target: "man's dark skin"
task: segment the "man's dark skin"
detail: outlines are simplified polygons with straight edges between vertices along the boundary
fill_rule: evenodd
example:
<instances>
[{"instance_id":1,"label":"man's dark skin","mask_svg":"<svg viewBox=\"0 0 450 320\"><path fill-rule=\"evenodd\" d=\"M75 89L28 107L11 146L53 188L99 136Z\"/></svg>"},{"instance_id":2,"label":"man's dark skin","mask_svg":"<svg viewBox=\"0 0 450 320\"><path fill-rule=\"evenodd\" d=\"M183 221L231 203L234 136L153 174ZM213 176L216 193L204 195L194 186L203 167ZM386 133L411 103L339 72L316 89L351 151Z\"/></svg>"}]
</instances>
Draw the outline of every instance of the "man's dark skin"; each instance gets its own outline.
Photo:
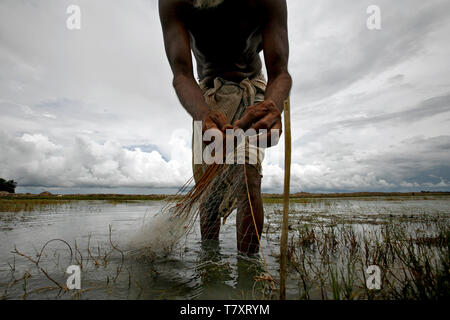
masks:
<instances>
[{"instance_id":1,"label":"man's dark skin","mask_svg":"<svg viewBox=\"0 0 450 320\"><path fill-rule=\"evenodd\" d=\"M287 69L289 50L287 28L287 13L286 0L226 0L215 8L195 8L192 0L159 0L159 8L167 56L173 73L173 85L181 103L194 120L203 121L203 131L210 129L226 130L232 128L252 129L282 130L281 116L284 101L288 98L292 81ZM193 52L197 62L197 72L200 80L206 80L209 87L213 86L213 79L218 77L239 83L246 78L250 79L261 72L262 64L259 54L262 50L264 54L268 78L264 101L252 106L248 107L243 117L234 124L229 124L222 113L210 110L203 97L202 91L194 77L191 52ZM242 192L238 199L237 222L237 245L240 252L250 254L258 252L259 246L246 192ZM255 168L247 165L247 173L250 198L259 235L261 235L264 218L261 194L261 176ZM201 209L201 231L203 240L218 240L221 219L208 219L211 213Z\"/></svg>"}]
</instances>

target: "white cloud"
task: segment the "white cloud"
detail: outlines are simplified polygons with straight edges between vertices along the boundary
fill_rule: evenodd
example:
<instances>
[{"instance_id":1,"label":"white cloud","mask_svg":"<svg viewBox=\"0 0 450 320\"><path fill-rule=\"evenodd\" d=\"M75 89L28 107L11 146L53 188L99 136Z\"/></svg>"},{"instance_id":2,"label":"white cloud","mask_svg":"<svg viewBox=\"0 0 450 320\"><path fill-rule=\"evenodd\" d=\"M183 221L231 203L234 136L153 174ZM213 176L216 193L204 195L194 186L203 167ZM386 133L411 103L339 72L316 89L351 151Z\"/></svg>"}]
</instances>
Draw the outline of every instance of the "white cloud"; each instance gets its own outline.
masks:
<instances>
[{"instance_id":1,"label":"white cloud","mask_svg":"<svg viewBox=\"0 0 450 320\"><path fill-rule=\"evenodd\" d=\"M180 156L174 156L175 159L165 160L158 151L144 152L138 149L128 150L115 141L107 141L101 144L92 140L86 136L76 137L70 145L57 145L44 135L36 134L25 134L19 137L12 137L4 132L0 136L0 143L3 151L0 155L0 163L8 165L0 167L0 175L16 178L21 186L78 187L149 187L157 188L168 187L176 187L184 184L190 175L190 163ZM170 146L184 156L190 153L182 140L175 136L168 142Z\"/></svg>"}]
</instances>

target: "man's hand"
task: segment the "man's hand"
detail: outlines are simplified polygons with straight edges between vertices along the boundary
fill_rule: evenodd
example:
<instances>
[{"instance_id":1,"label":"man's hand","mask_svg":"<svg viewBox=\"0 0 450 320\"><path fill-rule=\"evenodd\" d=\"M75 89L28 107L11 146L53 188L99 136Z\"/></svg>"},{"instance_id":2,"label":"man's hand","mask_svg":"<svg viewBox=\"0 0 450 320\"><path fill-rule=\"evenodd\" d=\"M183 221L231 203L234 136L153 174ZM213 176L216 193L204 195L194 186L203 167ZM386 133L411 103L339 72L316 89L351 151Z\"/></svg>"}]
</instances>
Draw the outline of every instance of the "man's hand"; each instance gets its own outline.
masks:
<instances>
[{"instance_id":1,"label":"man's hand","mask_svg":"<svg viewBox=\"0 0 450 320\"><path fill-rule=\"evenodd\" d=\"M223 134L221 135L225 136L226 130L229 129L233 129L232 125L228 123L226 116L222 113L217 111L209 111L204 115L203 120L203 125L202 130L203 134L208 130L218 130ZM208 144L212 142L207 143Z\"/></svg>"},{"instance_id":2,"label":"man's hand","mask_svg":"<svg viewBox=\"0 0 450 320\"><path fill-rule=\"evenodd\" d=\"M255 105L248 107L243 117L239 120L234 123L234 127L242 129L245 131L249 129L253 129L257 131L257 135L259 130L263 129L267 129L267 148L277 144L279 139L275 139L272 144L272 136L277 134L274 130L278 130L278 134L278 138L280 137L282 132L281 111L275 104L272 100L266 100Z\"/></svg>"},{"instance_id":3,"label":"man's hand","mask_svg":"<svg viewBox=\"0 0 450 320\"><path fill-rule=\"evenodd\" d=\"M211 129L217 129L223 132L224 134L227 129L233 129L233 125L232 127L228 122L226 117L223 113L216 111L209 111L204 115L203 120L203 130L202 128L203 134L206 130Z\"/></svg>"}]
</instances>

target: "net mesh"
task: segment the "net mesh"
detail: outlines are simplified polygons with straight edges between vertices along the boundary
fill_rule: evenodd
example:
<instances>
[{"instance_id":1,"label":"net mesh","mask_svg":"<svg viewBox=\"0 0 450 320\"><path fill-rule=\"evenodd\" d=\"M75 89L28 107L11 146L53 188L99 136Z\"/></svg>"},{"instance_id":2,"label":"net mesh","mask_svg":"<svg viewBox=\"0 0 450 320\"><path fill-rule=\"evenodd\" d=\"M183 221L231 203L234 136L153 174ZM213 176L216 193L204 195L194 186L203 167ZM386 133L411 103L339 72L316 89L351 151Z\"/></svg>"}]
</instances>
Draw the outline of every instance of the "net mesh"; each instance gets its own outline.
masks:
<instances>
[{"instance_id":1,"label":"net mesh","mask_svg":"<svg viewBox=\"0 0 450 320\"><path fill-rule=\"evenodd\" d=\"M175 248L182 238L188 235L193 228L197 220L201 216L200 222L201 224L202 234L214 234L220 223L224 223L229 215L237 206L238 202L244 207L248 205L247 190L244 174L244 165L213 164L208 166L201 177L193 187L194 177L190 178L177 194L167 199L161 211L145 222L141 231L131 242L136 246L144 246L154 252L169 252ZM253 225L247 227L247 232L256 230Z\"/></svg>"},{"instance_id":2,"label":"net mesh","mask_svg":"<svg viewBox=\"0 0 450 320\"><path fill-rule=\"evenodd\" d=\"M194 177L190 178L177 194L167 200L161 211L144 224L142 231L134 240L134 244L154 255L161 253L167 254L177 247L181 239L187 236L192 230L199 216L202 238L214 237L218 238L221 221L223 225L230 213L237 207L236 225L238 249L245 253L254 253L261 252L264 264L265 272L254 278L255 281L264 283L264 287L274 290L276 282L272 277L268 269L266 258L261 246L261 233L263 226L263 211L260 187L261 181L260 171L254 166L247 164L215 164L208 165L193 187ZM254 181L255 175L259 181Z\"/></svg>"}]
</instances>

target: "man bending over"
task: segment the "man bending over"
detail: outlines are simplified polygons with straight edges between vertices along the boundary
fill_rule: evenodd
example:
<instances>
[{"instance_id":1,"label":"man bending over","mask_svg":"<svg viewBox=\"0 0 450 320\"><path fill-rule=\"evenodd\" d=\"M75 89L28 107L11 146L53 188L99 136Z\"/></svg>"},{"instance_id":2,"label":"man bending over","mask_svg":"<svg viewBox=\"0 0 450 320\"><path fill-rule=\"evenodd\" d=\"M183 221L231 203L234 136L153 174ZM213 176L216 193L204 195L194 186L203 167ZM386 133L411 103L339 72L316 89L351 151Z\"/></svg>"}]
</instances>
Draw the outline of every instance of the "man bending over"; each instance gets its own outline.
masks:
<instances>
[{"instance_id":1,"label":"man bending over","mask_svg":"<svg viewBox=\"0 0 450 320\"><path fill-rule=\"evenodd\" d=\"M287 11L286 0L159 0L159 8L166 52L173 74L173 85L181 103L194 120L203 122L203 131L210 129L217 129L225 133L226 129L234 128L262 130L281 130L281 118L284 102L288 97L292 83L291 77L287 69L289 50L287 28ZM237 247L240 252L248 254L258 253L259 247L257 233L261 235L264 219L261 191L262 164L246 165L250 200L249 204L247 192L244 197L237 195ZM230 213L218 213L220 203L215 207L200 210L201 233L203 240L218 240L220 227L220 218ZM194 176L196 182L201 178L204 166L194 163ZM259 54L263 50L268 78L267 84L262 72L262 64ZM198 83L194 77L191 52L193 53L197 63ZM251 213L250 203L253 211L257 230Z\"/></svg>"}]
</instances>

